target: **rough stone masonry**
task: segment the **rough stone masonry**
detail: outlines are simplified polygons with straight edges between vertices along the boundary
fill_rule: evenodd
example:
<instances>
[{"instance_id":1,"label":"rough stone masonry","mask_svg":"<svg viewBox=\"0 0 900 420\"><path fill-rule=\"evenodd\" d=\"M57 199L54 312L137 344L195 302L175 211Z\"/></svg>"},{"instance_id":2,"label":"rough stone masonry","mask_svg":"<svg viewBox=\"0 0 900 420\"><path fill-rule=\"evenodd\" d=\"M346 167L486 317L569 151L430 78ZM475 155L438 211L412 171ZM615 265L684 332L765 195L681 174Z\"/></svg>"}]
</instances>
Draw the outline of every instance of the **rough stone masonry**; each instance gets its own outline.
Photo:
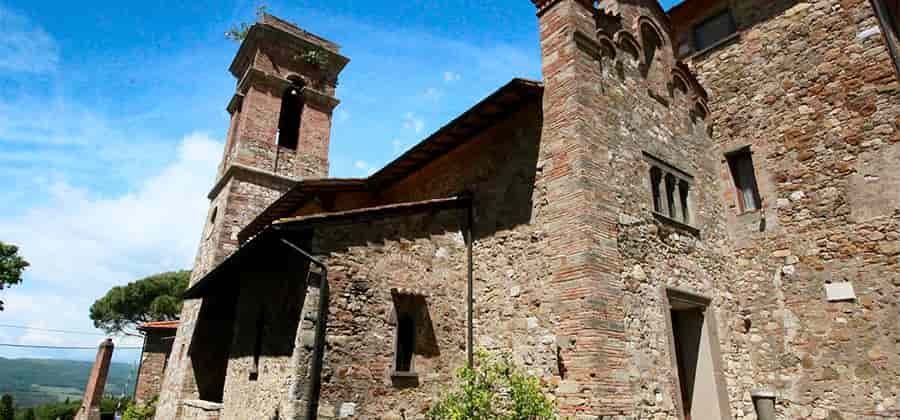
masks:
<instances>
[{"instance_id":1,"label":"rough stone masonry","mask_svg":"<svg viewBox=\"0 0 900 420\"><path fill-rule=\"evenodd\" d=\"M514 79L374 174L362 179L327 179L330 122L338 76L347 62L337 45L268 14L251 28L230 69L239 82L228 108L232 118L225 151L159 403L157 419L306 419L310 404L318 404L317 418L420 419L443 394L472 347L510 353L519 366L538 376L564 416L583 419L756 419L759 400L774 398L776 418L859 419L896 417L900 362L897 350L900 171L898 167L898 82L891 53L897 30L863 1L732 3L690 0L666 14L655 1L535 0L541 47L543 82ZM473 324L467 324L468 264L472 261ZM329 269L324 281L308 258L291 246L311 254ZM324 347L317 347L316 328L325 323ZM326 280L330 288L324 308L318 304ZM322 386L309 385L321 373ZM321 372L314 359L324 355Z\"/></svg>"}]
</instances>

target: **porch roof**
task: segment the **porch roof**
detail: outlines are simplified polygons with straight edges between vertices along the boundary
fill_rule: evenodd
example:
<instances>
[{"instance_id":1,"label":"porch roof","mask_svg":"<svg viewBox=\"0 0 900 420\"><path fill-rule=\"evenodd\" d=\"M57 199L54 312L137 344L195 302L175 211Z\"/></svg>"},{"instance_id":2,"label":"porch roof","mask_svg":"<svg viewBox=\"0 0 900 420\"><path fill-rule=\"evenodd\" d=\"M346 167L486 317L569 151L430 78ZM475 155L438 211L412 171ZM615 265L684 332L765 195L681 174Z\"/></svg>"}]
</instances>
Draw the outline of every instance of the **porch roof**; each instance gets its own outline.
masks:
<instances>
[{"instance_id":1,"label":"porch roof","mask_svg":"<svg viewBox=\"0 0 900 420\"><path fill-rule=\"evenodd\" d=\"M256 258L263 255L273 247L285 247L283 240L298 242L308 237L314 228L327 225L351 224L371 220L456 209L467 208L471 202L470 196L462 195L443 198L370 207L346 211L323 213L279 220L245 243L187 290L183 295L184 299L195 299L210 295L230 283L229 275L243 270L252 265Z\"/></svg>"}]
</instances>

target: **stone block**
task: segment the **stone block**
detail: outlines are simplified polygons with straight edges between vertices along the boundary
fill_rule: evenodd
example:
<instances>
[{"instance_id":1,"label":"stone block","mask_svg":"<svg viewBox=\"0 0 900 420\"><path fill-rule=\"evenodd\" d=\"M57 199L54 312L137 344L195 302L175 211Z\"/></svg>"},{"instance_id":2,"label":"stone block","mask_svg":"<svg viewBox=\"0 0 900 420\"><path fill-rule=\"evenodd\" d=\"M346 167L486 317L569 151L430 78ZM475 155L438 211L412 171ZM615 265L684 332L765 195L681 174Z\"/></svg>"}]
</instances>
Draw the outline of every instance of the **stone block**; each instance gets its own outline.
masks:
<instances>
[{"instance_id":1,"label":"stone block","mask_svg":"<svg viewBox=\"0 0 900 420\"><path fill-rule=\"evenodd\" d=\"M826 299L830 302L840 301L855 300L856 296L853 286L851 282L840 282L836 283L830 283L825 285Z\"/></svg>"}]
</instances>

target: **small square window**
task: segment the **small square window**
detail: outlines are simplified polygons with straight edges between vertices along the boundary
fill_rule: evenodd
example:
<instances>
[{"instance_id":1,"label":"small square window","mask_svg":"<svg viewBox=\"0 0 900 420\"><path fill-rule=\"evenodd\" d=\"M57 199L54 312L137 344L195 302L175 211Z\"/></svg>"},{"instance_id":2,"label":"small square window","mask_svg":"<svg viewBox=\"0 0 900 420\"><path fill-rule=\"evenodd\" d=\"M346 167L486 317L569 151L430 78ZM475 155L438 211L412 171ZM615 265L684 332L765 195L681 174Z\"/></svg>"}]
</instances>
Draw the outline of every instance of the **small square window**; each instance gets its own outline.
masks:
<instances>
[{"instance_id":1,"label":"small square window","mask_svg":"<svg viewBox=\"0 0 900 420\"><path fill-rule=\"evenodd\" d=\"M739 206L741 212L753 211L761 208L761 199L758 188L751 152L749 148L745 148L726 155L728 163L736 190Z\"/></svg>"},{"instance_id":2,"label":"small square window","mask_svg":"<svg viewBox=\"0 0 900 420\"><path fill-rule=\"evenodd\" d=\"M729 8L713 15L694 26L694 46L697 51L701 51L711 47L733 34L737 31L736 25Z\"/></svg>"}]
</instances>

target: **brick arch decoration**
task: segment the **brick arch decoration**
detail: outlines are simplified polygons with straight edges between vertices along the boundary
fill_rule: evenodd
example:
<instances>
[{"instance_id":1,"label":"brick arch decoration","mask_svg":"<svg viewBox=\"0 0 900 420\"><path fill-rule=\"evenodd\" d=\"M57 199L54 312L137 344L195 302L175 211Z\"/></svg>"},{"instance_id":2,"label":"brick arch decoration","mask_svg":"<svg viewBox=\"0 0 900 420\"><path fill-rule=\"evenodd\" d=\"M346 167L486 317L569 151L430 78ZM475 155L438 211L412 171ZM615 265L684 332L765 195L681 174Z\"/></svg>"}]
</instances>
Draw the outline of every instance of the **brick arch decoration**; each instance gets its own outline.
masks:
<instances>
[{"instance_id":1,"label":"brick arch decoration","mask_svg":"<svg viewBox=\"0 0 900 420\"><path fill-rule=\"evenodd\" d=\"M658 38L659 44L652 48L659 48L658 53L672 54L672 61L665 60L673 64L668 76L667 86L670 86L669 93L674 100L675 90L682 92L692 104L690 114L692 119L706 120L709 115L708 100L708 95L691 70L684 62L675 59L667 24L658 24L657 19L643 15L639 16L636 21L636 26L641 42L627 29L621 25L621 16L596 7L592 7L595 14L596 30L595 39L600 46L604 56L616 58L620 50L638 61L639 65L646 66L645 49L651 47L647 41L644 31L649 31ZM612 34L608 33L608 28L616 28L616 32Z\"/></svg>"},{"instance_id":2,"label":"brick arch decoration","mask_svg":"<svg viewBox=\"0 0 900 420\"><path fill-rule=\"evenodd\" d=\"M697 119L702 120L706 120L709 114L709 110L707 105L704 100L698 98L694 103L691 112L691 117Z\"/></svg>"},{"instance_id":3,"label":"brick arch decoration","mask_svg":"<svg viewBox=\"0 0 900 420\"><path fill-rule=\"evenodd\" d=\"M641 63L643 63L643 51L640 45L632 34L626 30L622 29L615 33L612 39L617 47Z\"/></svg>"},{"instance_id":4,"label":"brick arch decoration","mask_svg":"<svg viewBox=\"0 0 900 420\"><path fill-rule=\"evenodd\" d=\"M659 39L661 46L671 46L671 38L668 31L663 31L654 19L647 16L639 16L637 25L641 39L642 45L646 46L648 41L644 39L645 28L653 33Z\"/></svg>"},{"instance_id":5,"label":"brick arch decoration","mask_svg":"<svg viewBox=\"0 0 900 420\"><path fill-rule=\"evenodd\" d=\"M684 76L682 71L676 67L672 69L672 73L671 77L672 81L671 84L673 92L673 97L675 91L682 92L680 93L684 95L688 95L690 90L692 91L690 83L688 78Z\"/></svg>"},{"instance_id":6,"label":"brick arch decoration","mask_svg":"<svg viewBox=\"0 0 900 420\"><path fill-rule=\"evenodd\" d=\"M616 44L613 39L606 35L602 33L598 33L596 37L597 41L601 48L602 55L610 58L615 59L617 54Z\"/></svg>"}]
</instances>

